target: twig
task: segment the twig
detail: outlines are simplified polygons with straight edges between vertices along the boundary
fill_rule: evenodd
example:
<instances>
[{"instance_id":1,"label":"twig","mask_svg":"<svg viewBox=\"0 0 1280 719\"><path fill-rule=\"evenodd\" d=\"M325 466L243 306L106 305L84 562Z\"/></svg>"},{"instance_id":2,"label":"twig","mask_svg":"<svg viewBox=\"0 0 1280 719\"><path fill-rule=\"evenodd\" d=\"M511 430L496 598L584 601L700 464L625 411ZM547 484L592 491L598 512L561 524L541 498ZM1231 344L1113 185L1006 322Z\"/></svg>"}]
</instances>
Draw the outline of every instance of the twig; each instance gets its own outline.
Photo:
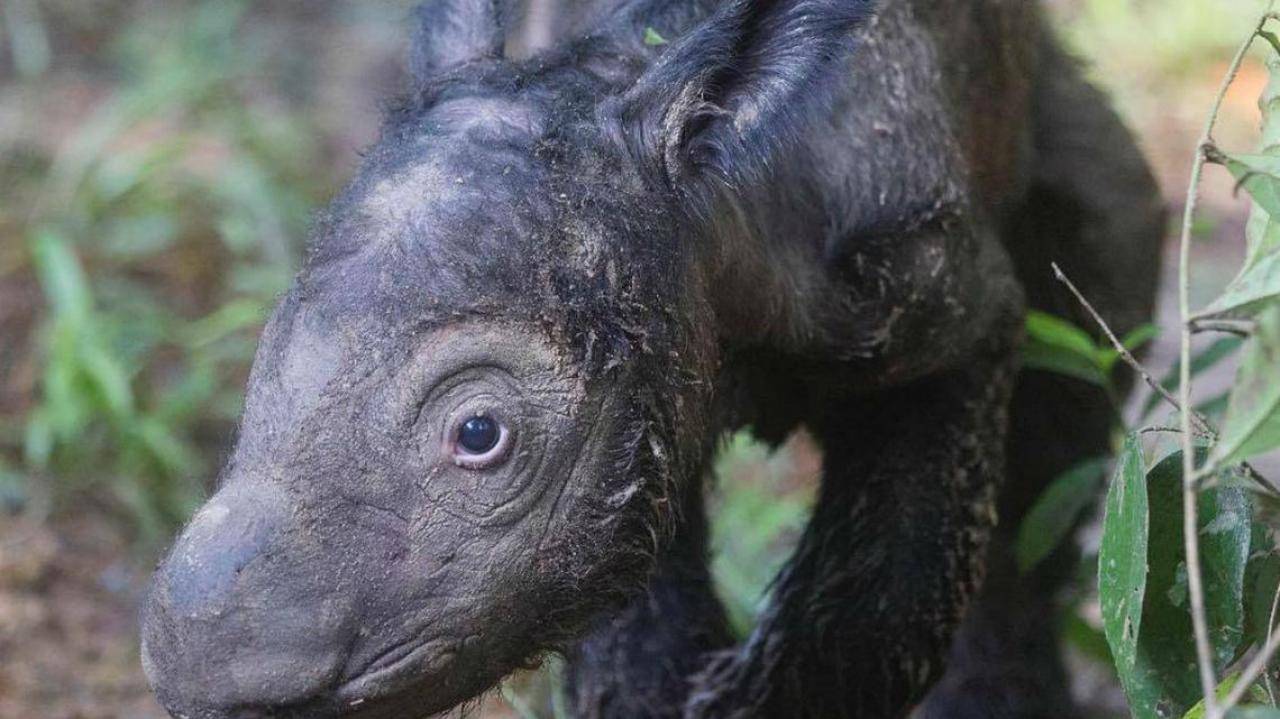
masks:
<instances>
[{"instance_id":1,"label":"twig","mask_svg":"<svg viewBox=\"0 0 1280 719\"><path fill-rule=\"evenodd\" d=\"M1245 339L1251 336L1254 323L1246 320L1240 320L1200 319L1191 319L1190 325L1192 333L1211 332L1220 332L1234 335Z\"/></svg>"},{"instance_id":2,"label":"twig","mask_svg":"<svg viewBox=\"0 0 1280 719\"><path fill-rule=\"evenodd\" d=\"M1142 377L1146 383L1179 413L1183 412L1181 403L1162 384L1158 382L1121 342L1106 322L1083 294L1065 274L1056 263L1051 263L1056 278L1066 286L1101 328L1123 361ZM1201 427L1193 433L1198 437L1216 441L1218 435L1216 429L1208 419L1193 408L1190 412ZM1240 465L1251 479L1270 492L1275 494L1275 489L1246 461ZM1147 427L1140 431L1144 433L1175 433L1179 434L1184 430L1174 427ZM1197 489L1202 489L1200 482L1205 476L1197 476L1193 483Z\"/></svg>"},{"instance_id":3,"label":"twig","mask_svg":"<svg viewBox=\"0 0 1280 719\"><path fill-rule=\"evenodd\" d=\"M1146 426L1137 431L1141 434L1181 434L1182 430L1178 427L1166 426ZM1206 439L1210 439L1209 435L1197 432L1197 436Z\"/></svg>"},{"instance_id":4,"label":"twig","mask_svg":"<svg viewBox=\"0 0 1280 719\"><path fill-rule=\"evenodd\" d=\"M1270 661L1280 647L1280 632L1271 631L1264 646L1252 659L1239 676L1238 680L1224 699L1218 711L1220 717L1236 705L1258 678L1268 667Z\"/></svg>"},{"instance_id":5,"label":"twig","mask_svg":"<svg viewBox=\"0 0 1280 719\"><path fill-rule=\"evenodd\" d=\"M1249 49L1272 16L1275 0L1270 1L1266 12L1233 57L1212 105L1197 145L1191 171L1179 242L1178 294L1181 324L1179 405L1191 407L1191 360L1190 253L1191 237L1199 196L1199 186L1206 159L1205 148L1211 146L1213 132L1227 93L1237 76ZM1223 713L1215 696L1216 682L1206 616L1199 547L1198 505L1195 451L1191 412L1183 410L1180 414L1184 484L1183 489L1184 539L1191 612L1206 719L1222 719Z\"/></svg>"},{"instance_id":6,"label":"twig","mask_svg":"<svg viewBox=\"0 0 1280 719\"><path fill-rule=\"evenodd\" d=\"M1179 412L1183 411L1183 404L1167 389L1149 373L1145 367L1120 340L1097 310L1061 269L1057 263L1051 263L1056 279L1065 285L1100 327L1123 361L1135 371L1154 391ZM1211 438L1216 438L1216 432L1205 417L1192 410L1192 414L1200 425L1201 433Z\"/></svg>"},{"instance_id":7,"label":"twig","mask_svg":"<svg viewBox=\"0 0 1280 719\"><path fill-rule=\"evenodd\" d=\"M1280 607L1280 588L1278 588L1274 596L1268 622L1268 634L1275 631L1275 626L1277 611ZM1275 690L1272 679L1271 673L1265 667L1262 675L1270 701L1273 706L1276 704L1276 697Z\"/></svg>"}]
</instances>

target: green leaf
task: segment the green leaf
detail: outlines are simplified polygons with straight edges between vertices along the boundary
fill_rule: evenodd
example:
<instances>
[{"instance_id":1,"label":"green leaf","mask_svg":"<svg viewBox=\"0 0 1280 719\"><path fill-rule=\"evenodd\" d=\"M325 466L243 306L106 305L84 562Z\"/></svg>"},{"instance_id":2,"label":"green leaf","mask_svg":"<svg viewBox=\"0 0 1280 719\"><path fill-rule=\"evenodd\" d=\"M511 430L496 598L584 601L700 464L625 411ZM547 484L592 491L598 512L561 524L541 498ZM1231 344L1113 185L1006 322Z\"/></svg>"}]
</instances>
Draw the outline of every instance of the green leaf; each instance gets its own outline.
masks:
<instances>
[{"instance_id":1,"label":"green leaf","mask_svg":"<svg viewBox=\"0 0 1280 719\"><path fill-rule=\"evenodd\" d=\"M1131 351L1135 351L1158 338L1161 332L1161 328L1157 325L1153 323L1144 323L1125 334L1121 339L1121 344L1127 349Z\"/></svg>"},{"instance_id":2,"label":"green leaf","mask_svg":"<svg viewBox=\"0 0 1280 719\"><path fill-rule=\"evenodd\" d=\"M1096 346L1093 337L1078 327L1056 316L1036 310L1030 310L1025 321L1028 338L1084 356L1092 357Z\"/></svg>"},{"instance_id":3,"label":"green leaf","mask_svg":"<svg viewBox=\"0 0 1280 719\"><path fill-rule=\"evenodd\" d=\"M1251 562L1248 569L1246 582L1249 593L1247 600L1247 613L1249 637L1258 645L1264 644L1268 637L1268 627L1280 588L1280 557L1272 552Z\"/></svg>"},{"instance_id":4,"label":"green leaf","mask_svg":"<svg viewBox=\"0 0 1280 719\"><path fill-rule=\"evenodd\" d=\"M1048 345L1030 341L1023 348L1023 365L1027 368L1041 370L1073 378L1103 388L1108 387L1108 379L1093 357L1085 357L1065 352Z\"/></svg>"},{"instance_id":5,"label":"green leaf","mask_svg":"<svg viewBox=\"0 0 1280 719\"><path fill-rule=\"evenodd\" d=\"M1187 570L1184 552L1182 454L1176 452L1155 466L1147 475L1149 518L1146 586L1142 609L1141 630L1131 671L1119 671L1134 717L1148 719L1185 714L1201 697L1187 586ZM1203 490L1199 495L1199 520L1201 563L1206 615L1213 647L1214 671L1222 671L1233 658L1244 633L1243 593L1245 569L1250 550L1251 510L1247 493L1233 486Z\"/></svg>"},{"instance_id":6,"label":"green leaf","mask_svg":"<svg viewBox=\"0 0 1280 719\"><path fill-rule=\"evenodd\" d=\"M1240 337L1226 337L1218 340L1192 356L1191 365L1191 375L1195 377L1234 355L1244 342ZM1180 378L1181 364L1179 359L1159 382L1166 390L1176 394ZM1152 392L1145 402L1143 408L1143 416L1149 415L1153 409L1161 403L1162 399L1158 393Z\"/></svg>"},{"instance_id":7,"label":"green leaf","mask_svg":"<svg viewBox=\"0 0 1280 719\"><path fill-rule=\"evenodd\" d=\"M1246 345L1233 387L1230 402L1213 455L1213 460L1220 465L1244 461L1280 446L1280 306L1275 306L1259 316L1255 332Z\"/></svg>"},{"instance_id":8,"label":"green leaf","mask_svg":"<svg viewBox=\"0 0 1280 719\"><path fill-rule=\"evenodd\" d=\"M1278 106L1273 92L1280 87L1274 80L1280 64L1270 60L1267 67L1273 75L1261 105L1264 109L1264 154L1250 155L1225 155L1218 153L1217 160L1221 161L1243 189L1251 195L1254 203L1246 229L1247 249L1246 259L1237 277L1230 282L1225 292L1198 316L1215 316L1225 314L1253 314L1280 298L1280 225L1277 221L1277 214L1280 210L1280 141L1280 119L1273 113Z\"/></svg>"},{"instance_id":9,"label":"green leaf","mask_svg":"<svg viewBox=\"0 0 1280 719\"><path fill-rule=\"evenodd\" d=\"M768 587L789 556L811 513L812 493L786 484L792 454L785 448L774 452L766 445L754 439L749 431L739 431L727 437L714 463L714 474L724 491L712 494L711 518L712 576L735 635L743 639L750 633L760 612L767 608Z\"/></svg>"},{"instance_id":10,"label":"green leaf","mask_svg":"<svg viewBox=\"0 0 1280 719\"><path fill-rule=\"evenodd\" d=\"M79 261L64 237L52 231L43 230L34 234L31 241L32 256L42 288L49 303L59 317L65 321L82 321L92 310L92 301L87 280Z\"/></svg>"},{"instance_id":11,"label":"green leaf","mask_svg":"<svg viewBox=\"0 0 1280 719\"><path fill-rule=\"evenodd\" d=\"M262 324L265 318L263 305L255 300L239 299L227 303L214 312L188 325L182 333L182 341L193 349L199 349L219 341L229 335L247 328Z\"/></svg>"},{"instance_id":12,"label":"green leaf","mask_svg":"<svg viewBox=\"0 0 1280 719\"><path fill-rule=\"evenodd\" d=\"M1034 310L1029 312L1026 320L1027 342L1023 351L1024 366L1056 373L1075 378L1104 388L1109 386L1108 375L1100 363L1098 349L1092 337L1083 330L1053 315Z\"/></svg>"},{"instance_id":13,"label":"green leaf","mask_svg":"<svg viewBox=\"0 0 1280 719\"><path fill-rule=\"evenodd\" d=\"M1224 163L1241 187L1252 196L1254 204L1245 233L1248 240L1248 251L1244 261L1244 270L1257 264L1261 259L1280 250L1280 226L1275 220L1280 207L1276 205L1276 169L1280 169L1280 155L1227 155ZM1270 152L1276 152L1280 148L1272 147ZM1267 120L1273 124L1275 120Z\"/></svg>"},{"instance_id":14,"label":"green leaf","mask_svg":"<svg viewBox=\"0 0 1280 719\"><path fill-rule=\"evenodd\" d=\"M515 712L519 719L540 719L538 713L522 695L521 693L511 686L510 680L500 683L499 690L503 699Z\"/></svg>"},{"instance_id":15,"label":"green leaf","mask_svg":"<svg viewBox=\"0 0 1280 719\"><path fill-rule=\"evenodd\" d=\"M179 477L192 471L200 465L195 455L187 445L158 421L149 417L139 419L127 434L131 449L138 451L144 460L151 463L160 473L173 477Z\"/></svg>"},{"instance_id":16,"label":"green leaf","mask_svg":"<svg viewBox=\"0 0 1280 719\"><path fill-rule=\"evenodd\" d=\"M1151 323L1146 323L1127 333L1120 339L1121 345L1132 353L1157 338L1161 332L1159 326ZM1104 373L1109 374L1121 356L1120 352L1111 347L1102 347L1095 350L1097 361Z\"/></svg>"},{"instance_id":17,"label":"green leaf","mask_svg":"<svg viewBox=\"0 0 1280 719\"><path fill-rule=\"evenodd\" d=\"M1194 405L1195 410L1206 417L1212 423L1216 425L1220 424L1222 417L1225 413L1228 407L1230 395L1229 391L1225 391L1215 395L1212 397Z\"/></svg>"},{"instance_id":18,"label":"green leaf","mask_svg":"<svg viewBox=\"0 0 1280 719\"><path fill-rule=\"evenodd\" d=\"M1199 514L1200 547L1206 611L1215 662L1215 671L1223 671L1236 657L1236 652L1245 634L1245 610L1244 606L1245 574L1252 547L1253 519L1252 505L1248 491L1239 485L1225 484L1200 491ZM1181 508L1181 473L1179 469L1177 480L1178 504ZM1184 557L1177 560L1184 563Z\"/></svg>"},{"instance_id":19,"label":"green leaf","mask_svg":"<svg viewBox=\"0 0 1280 719\"><path fill-rule=\"evenodd\" d=\"M1220 701L1226 699L1240 679L1240 674L1236 672L1231 674L1220 682L1215 692L1216 696ZM1183 719L1204 719L1205 713L1204 701L1202 699L1184 715ZM1266 694L1255 684L1250 690L1250 696L1255 700L1266 701Z\"/></svg>"},{"instance_id":20,"label":"green leaf","mask_svg":"<svg viewBox=\"0 0 1280 719\"><path fill-rule=\"evenodd\" d=\"M80 356L81 369L102 403L102 407L115 421L125 421L133 414L134 398L128 377L121 365L96 342L85 343Z\"/></svg>"},{"instance_id":21,"label":"green leaf","mask_svg":"<svg viewBox=\"0 0 1280 719\"><path fill-rule=\"evenodd\" d=\"M1261 258L1255 263L1247 267L1229 283L1222 295L1203 311L1196 313L1196 317L1214 317L1226 314L1239 315L1253 315L1280 301L1280 251Z\"/></svg>"},{"instance_id":22,"label":"green leaf","mask_svg":"<svg viewBox=\"0 0 1280 719\"><path fill-rule=\"evenodd\" d=\"M1062 633L1064 638L1073 646L1086 656L1095 661L1108 667L1114 665L1112 655L1103 632L1080 617L1076 610L1068 613L1063 626Z\"/></svg>"},{"instance_id":23,"label":"green leaf","mask_svg":"<svg viewBox=\"0 0 1280 719\"><path fill-rule=\"evenodd\" d=\"M1280 215L1280 156L1265 154L1260 155L1240 154L1224 154L1219 158L1228 171L1234 176L1241 188L1245 190L1262 209L1272 216Z\"/></svg>"},{"instance_id":24,"label":"green leaf","mask_svg":"<svg viewBox=\"0 0 1280 719\"><path fill-rule=\"evenodd\" d=\"M1246 269L1254 267L1264 258L1280 252L1280 224L1275 217L1255 204L1246 227L1247 250L1245 262L1241 267ZM1276 151L1280 151L1280 147L1276 147Z\"/></svg>"},{"instance_id":25,"label":"green leaf","mask_svg":"<svg viewBox=\"0 0 1280 719\"><path fill-rule=\"evenodd\" d=\"M1252 554L1246 569L1245 584L1246 643L1256 646L1264 646L1270 634L1273 611L1277 609L1277 601L1280 590L1280 556L1269 528L1275 525L1275 512L1277 501L1272 494L1258 494L1253 496L1254 506L1254 520L1251 544ZM1278 665L1274 658L1269 664L1274 668Z\"/></svg>"},{"instance_id":26,"label":"green leaf","mask_svg":"<svg viewBox=\"0 0 1280 719\"><path fill-rule=\"evenodd\" d=\"M46 412L37 409L28 416L25 428L24 445L24 460L29 467L38 470L43 470L48 467L52 454L54 442L54 431Z\"/></svg>"},{"instance_id":27,"label":"green leaf","mask_svg":"<svg viewBox=\"0 0 1280 719\"><path fill-rule=\"evenodd\" d=\"M1245 706L1233 708L1227 715L1227 719L1280 719L1280 709L1268 706Z\"/></svg>"},{"instance_id":28,"label":"green leaf","mask_svg":"<svg viewBox=\"0 0 1280 719\"><path fill-rule=\"evenodd\" d=\"M1109 458L1097 458L1082 462L1058 476L1027 513L1020 526L1016 546L1016 556L1020 571L1024 573L1034 568L1058 546L1071 530L1080 514L1092 503L1104 478Z\"/></svg>"},{"instance_id":29,"label":"green leaf","mask_svg":"<svg viewBox=\"0 0 1280 719\"><path fill-rule=\"evenodd\" d=\"M1137 659L1137 648L1142 619L1142 607L1146 586L1147 524L1148 502L1143 451L1139 434L1133 433L1127 436L1116 467L1107 496L1098 566L1098 583L1104 631L1119 673L1122 678L1132 675Z\"/></svg>"},{"instance_id":30,"label":"green leaf","mask_svg":"<svg viewBox=\"0 0 1280 719\"><path fill-rule=\"evenodd\" d=\"M1241 187L1253 197L1254 202L1247 231L1248 250L1245 268L1250 267L1262 257L1280 249L1280 228L1273 219L1280 207L1277 203L1276 181L1280 151L1280 56L1272 55L1267 58L1268 81L1259 100L1259 106L1262 111L1261 155L1229 155L1221 158L1229 171L1235 176Z\"/></svg>"},{"instance_id":31,"label":"green leaf","mask_svg":"<svg viewBox=\"0 0 1280 719\"><path fill-rule=\"evenodd\" d=\"M668 44L668 41L652 27L646 27L644 32L643 41L645 45L652 47L660 46Z\"/></svg>"}]
</instances>

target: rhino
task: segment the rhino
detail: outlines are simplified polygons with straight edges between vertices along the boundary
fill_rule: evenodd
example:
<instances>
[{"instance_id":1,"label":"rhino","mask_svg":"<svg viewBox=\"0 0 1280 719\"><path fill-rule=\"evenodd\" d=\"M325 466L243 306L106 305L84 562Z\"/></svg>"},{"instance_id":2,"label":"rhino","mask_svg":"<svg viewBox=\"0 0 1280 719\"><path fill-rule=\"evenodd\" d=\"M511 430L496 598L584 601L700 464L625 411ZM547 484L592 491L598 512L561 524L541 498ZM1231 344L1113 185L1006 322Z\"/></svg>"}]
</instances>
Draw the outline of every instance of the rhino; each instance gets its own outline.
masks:
<instances>
[{"instance_id":1,"label":"rhino","mask_svg":"<svg viewBox=\"0 0 1280 719\"><path fill-rule=\"evenodd\" d=\"M515 16L497 0L429 0L414 15L410 89L393 104L357 175L317 219L304 265L263 330L236 444L210 500L194 516L156 572L144 612L143 667L166 710L185 719L424 717L471 701L514 671L556 653L568 657L570 708L578 717L720 719L736 718L1067 717L1073 712L1054 638L1053 595L1071 571L1070 547L1025 577L1015 570L1010 546L1021 515L1058 472L1108 450L1110 400L1096 388L1020 365L1024 317L1032 309L1079 322L1081 314L1050 273L1057 261L1120 332L1151 315L1165 212L1155 183L1127 128L1054 39L1040 5L1019 0L616 0L553 45L518 60L503 53ZM709 574L706 476L720 436L745 427L772 444L805 427L823 449L823 474L813 515L753 632L740 642L731 634Z\"/></svg>"}]
</instances>

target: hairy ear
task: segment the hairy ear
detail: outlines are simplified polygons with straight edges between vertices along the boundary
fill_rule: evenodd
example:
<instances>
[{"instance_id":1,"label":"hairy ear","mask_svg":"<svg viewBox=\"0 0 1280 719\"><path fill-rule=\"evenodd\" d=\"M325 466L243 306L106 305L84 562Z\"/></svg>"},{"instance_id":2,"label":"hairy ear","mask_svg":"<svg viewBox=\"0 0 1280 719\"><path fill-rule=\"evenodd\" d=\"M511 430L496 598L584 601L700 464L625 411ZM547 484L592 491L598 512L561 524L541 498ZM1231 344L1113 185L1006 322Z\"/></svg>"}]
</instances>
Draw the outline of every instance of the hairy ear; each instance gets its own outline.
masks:
<instances>
[{"instance_id":1,"label":"hairy ear","mask_svg":"<svg viewBox=\"0 0 1280 719\"><path fill-rule=\"evenodd\" d=\"M416 24L410 54L410 70L418 84L424 84L435 75L474 60L501 57L505 38L500 0L426 0L414 12Z\"/></svg>"},{"instance_id":2,"label":"hairy ear","mask_svg":"<svg viewBox=\"0 0 1280 719\"><path fill-rule=\"evenodd\" d=\"M762 176L775 156L806 126L806 121L829 107L831 77L855 46L857 31L873 13L875 0L727 0L714 14L669 49L621 99L620 115L625 139L646 166L663 174L670 185L690 192L698 182L714 177L733 186Z\"/></svg>"}]
</instances>

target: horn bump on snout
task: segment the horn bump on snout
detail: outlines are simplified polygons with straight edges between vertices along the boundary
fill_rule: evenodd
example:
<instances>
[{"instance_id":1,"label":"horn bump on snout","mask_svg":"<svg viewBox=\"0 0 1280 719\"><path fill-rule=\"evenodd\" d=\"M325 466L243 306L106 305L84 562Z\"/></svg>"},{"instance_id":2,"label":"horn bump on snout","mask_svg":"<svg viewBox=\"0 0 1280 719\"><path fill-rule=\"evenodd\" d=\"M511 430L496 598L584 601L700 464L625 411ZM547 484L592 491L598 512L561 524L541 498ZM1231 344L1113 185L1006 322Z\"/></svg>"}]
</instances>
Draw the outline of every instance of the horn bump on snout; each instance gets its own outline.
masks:
<instances>
[{"instance_id":1,"label":"horn bump on snout","mask_svg":"<svg viewBox=\"0 0 1280 719\"><path fill-rule=\"evenodd\" d=\"M295 530L279 490L262 484L223 489L193 519L157 571L143 615L142 667L164 706L176 716L203 717L276 716L254 713L254 707L302 705L331 691L346 664L354 630L343 594L331 590L329 577L300 577L293 549Z\"/></svg>"}]
</instances>

